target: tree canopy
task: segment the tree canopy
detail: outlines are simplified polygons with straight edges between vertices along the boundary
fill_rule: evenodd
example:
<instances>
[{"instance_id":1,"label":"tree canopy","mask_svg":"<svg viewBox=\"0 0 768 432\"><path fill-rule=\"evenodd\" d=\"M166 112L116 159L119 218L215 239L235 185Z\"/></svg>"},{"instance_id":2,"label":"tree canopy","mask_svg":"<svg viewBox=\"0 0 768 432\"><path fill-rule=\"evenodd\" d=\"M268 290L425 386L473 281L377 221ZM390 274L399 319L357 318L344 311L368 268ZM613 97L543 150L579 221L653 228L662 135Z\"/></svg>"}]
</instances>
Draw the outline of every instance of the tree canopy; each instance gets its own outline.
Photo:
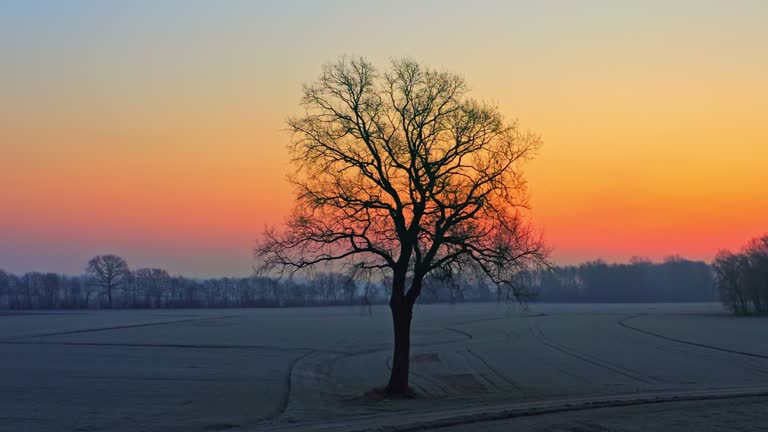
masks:
<instances>
[{"instance_id":1,"label":"tree canopy","mask_svg":"<svg viewBox=\"0 0 768 432\"><path fill-rule=\"evenodd\" d=\"M516 270L543 263L548 251L523 216L528 205L526 184L521 163L533 157L541 142L538 135L521 130L516 122L507 122L497 107L469 98L464 80L456 74L429 69L409 59L393 61L388 72L381 73L365 59L344 59L324 67L318 80L305 86L301 103L306 112L288 121L294 138L290 148L293 172L290 178L297 191L296 205L284 232L269 231L256 251L266 267L292 271L325 261L341 260L362 268L388 269L418 279L433 271L461 264L480 270L498 284L511 283ZM415 299L418 289L408 294Z\"/></svg>"}]
</instances>

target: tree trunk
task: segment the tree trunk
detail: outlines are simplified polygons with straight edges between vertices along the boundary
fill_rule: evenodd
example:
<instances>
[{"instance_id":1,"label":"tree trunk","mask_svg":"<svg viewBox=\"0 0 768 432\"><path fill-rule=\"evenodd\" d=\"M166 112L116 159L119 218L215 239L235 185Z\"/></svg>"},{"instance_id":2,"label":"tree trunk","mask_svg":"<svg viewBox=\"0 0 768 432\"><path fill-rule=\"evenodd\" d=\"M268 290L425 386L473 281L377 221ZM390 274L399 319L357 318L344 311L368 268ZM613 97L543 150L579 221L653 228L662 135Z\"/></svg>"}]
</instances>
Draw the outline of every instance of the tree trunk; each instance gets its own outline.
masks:
<instances>
[{"instance_id":1,"label":"tree trunk","mask_svg":"<svg viewBox=\"0 0 768 432\"><path fill-rule=\"evenodd\" d=\"M112 309L112 300L111 285L107 285L108 304L108 308L111 309Z\"/></svg>"},{"instance_id":2,"label":"tree trunk","mask_svg":"<svg viewBox=\"0 0 768 432\"><path fill-rule=\"evenodd\" d=\"M394 338L394 354L393 358L390 378L386 389L387 393L405 395L408 391L410 348L410 335L413 305L404 296L397 298L393 296L390 305L393 320Z\"/></svg>"}]
</instances>

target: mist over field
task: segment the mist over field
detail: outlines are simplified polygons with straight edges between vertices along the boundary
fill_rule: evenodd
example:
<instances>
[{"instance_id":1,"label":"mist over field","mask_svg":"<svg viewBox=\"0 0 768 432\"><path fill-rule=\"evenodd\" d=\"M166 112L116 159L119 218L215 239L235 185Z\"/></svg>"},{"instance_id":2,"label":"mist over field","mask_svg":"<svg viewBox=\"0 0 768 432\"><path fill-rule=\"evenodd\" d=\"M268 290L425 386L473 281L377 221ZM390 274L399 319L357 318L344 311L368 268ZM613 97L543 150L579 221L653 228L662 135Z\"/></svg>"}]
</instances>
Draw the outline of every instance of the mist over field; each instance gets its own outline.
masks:
<instances>
[{"instance_id":1,"label":"mist over field","mask_svg":"<svg viewBox=\"0 0 768 432\"><path fill-rule=\"evenodd\" d=\"M70 276L35 272L17 275L0 271L0 309L88 309L109 308L112 295L114 308L183 308L270 307L385 304L390 290L386 280L357 278L345 273L320 271L291 279L257 276L246 278L226 278L204 279L173 276L163 269L147 268L131 270L127 264L114 277L112 289L93 272L78 276ZM637 259L629 264L610 264L600 261L574 266L557 267L544 271L519 274L520 287L527 292L526 302L591 303L713 302L720 301L713 270L707 263L685 260L678 257L658 263ZM511 290L498 287L473 274L459 274L450 280L434 277L428 278L419 303L507 302L516 300Z\"/></svg>"}]
</instances>

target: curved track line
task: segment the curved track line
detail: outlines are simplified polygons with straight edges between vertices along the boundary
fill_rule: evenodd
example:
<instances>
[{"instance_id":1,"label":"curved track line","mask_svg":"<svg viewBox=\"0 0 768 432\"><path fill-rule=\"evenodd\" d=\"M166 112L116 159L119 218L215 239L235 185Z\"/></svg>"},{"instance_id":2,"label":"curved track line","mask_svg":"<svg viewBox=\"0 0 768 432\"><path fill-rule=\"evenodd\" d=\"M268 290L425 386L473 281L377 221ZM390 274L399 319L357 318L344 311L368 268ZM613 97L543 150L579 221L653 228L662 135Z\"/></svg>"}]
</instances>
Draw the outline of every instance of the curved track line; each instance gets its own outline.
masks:
<instances>
[{"instance_id":1,"label":"curved track line","mask_svg":"<svg viewBox=\"0 0 768 432\"><path fill-rule=\"evenodd\" d=\"M6 340L15 340L29 338L44 337L65 335L74 334L94 332L132 328L145 327L181 323L186 322L212 320L216 319L231 318L237 317L237 315L226 315L222 316L217 316L197 318L191 318L179 320L165 321L145 323L120 325L104 327L79 329L75 330L55 332L25 335L13 337Z\"/></svg>"},{"instance_id":2,"label":"curved track line","mask_svg":"<svg viewBox=\"0 0 768 432\"><path fill-rule=\"evenodd\" d=\"M473 351L467 346L466 350L468 354L480 361L483 365L500 379L516 389L520 390L521 386L507 377L497 369L492 366L485 358Z\"/></svg>"},{"instance_id":3,"label":"curved track line","mask_svg":"<svg viewBox=\"0 0 768 432\"><path fill-rule=\"evenodd\" d=\"M311 350L292 360L285 378L284 383L286 389L281 399L280 406L272 413L266 416L263 420L271 420L279 417L283 415L287 409L290 401L292 386L292 376L296 367L299 362L317 351Z\"/></svg>"},{"instance_id":4,"label":"curved track line","mask_svg":"<svg viewBox=\"0 0 768 432\"><path fill-rule=\"evenodd\" d=\"M704 348L735 354L756 358L764 359L768 359L768 355L764 355L748 352L729 349L706 344L694 342L667 336L657 333L645 330L626 324L626 321L637 318L644 315L634 315L618 321L618 325L627 329L666 340L689 345Z\"/></svg>"},{"instance_id":5,"label":"curved track line","mask_svg":"<svg viewBox=\"0 0 768 432\"><path fill-rule=\"evenodd\" d=\"M606 399L600 399L556 405L509 410L477 414L444 419L388 428L386 430L392 432L410 432L439 429L448 427L509 419L520 417L534 416L567 412L591 410L595 409L658 404L666 403L715 400L768 396L768 391L742 394L718 394L669 395L651 396L643 398L621 399L614 400Z\"/></svg>"},{"instance_id":6,"label":"curved track line","mask_svg":"<svg viewBox=\"0 0 768 432\"><path fill-rule=\"evenodd\" d=\"M464 336L468 339L473 339L473 335L470 333L463 330L458 329L449 327L445 327L444 329Z\"/></svg>"},{"instance_id":7,"label":"curved track line","mask_svg":"<svg viewBox=\"0 0 768 432\"><path fill-rule=\"evenodd\" d=\"M638 394L628 394L590 398L570 398L546 401L507 404L492 406L482 406L427 412L400 413L396 415L380 415L346 418L324 423L305 423L276 425L258 430L277 432L289 431L338 432L384 431L393 432L405 432L424 431L456 426L511 419L520 417L535 416L577 411L668 403L764 397L768 397L768 387L745 388L675 392L654 392Z\"/></svg>"},{"instance_id":8,"label":"curved track line","mask_svg":"<svg viewBox=\"0 0 768 432\"><path fill-rule=\"evenodd\" d=\"M562 345L556 343L546 338L540 328L535 324L531 323L531 331L536 338L543 344L560 352L596 366L638 381L647 384L654 384L654 382L645 378L636 375L627 371L621 370L616 367L594 360L578 353Z\"/></svg>"},{"instance_id":9,"label":"curved track line","mask_svg":"<svg viewBox=\"0 0 768 432\"><path fill-rule=\"evenodd\" d=\"M265 345L228 345L206 344L182 344L126 343L92 342L38 341L11 340L6 341L0 341L0 345L53 345L76 346L104 346L109 347L113 346L122 347L139 347L162 348L179 348L202 349L245 349L266 350L283 351L287 352L294 351L305 351L311 348L301 348L303 347L289 348ZM324 352L335 353L334 351L326 350L318 350Z\"/></svg>"}]
</instances>

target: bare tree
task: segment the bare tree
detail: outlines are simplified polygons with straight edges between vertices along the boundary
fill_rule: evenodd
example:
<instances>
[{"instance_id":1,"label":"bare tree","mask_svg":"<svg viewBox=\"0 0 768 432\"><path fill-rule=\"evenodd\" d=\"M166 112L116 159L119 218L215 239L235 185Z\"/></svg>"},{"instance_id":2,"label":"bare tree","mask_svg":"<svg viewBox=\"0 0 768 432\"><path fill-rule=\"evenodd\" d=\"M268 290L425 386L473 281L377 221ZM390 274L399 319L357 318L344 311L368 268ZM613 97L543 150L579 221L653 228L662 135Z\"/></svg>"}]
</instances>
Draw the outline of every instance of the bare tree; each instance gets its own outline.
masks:
<instances>
[{"instance_id":1,"label":"bare tree","mask_svg":"<svg viewBox=\"0 0 768 432\"><path fill-rule=\"evenodd\" d=\"M744 269L746 261L742 255L734 254L726 250L722 250L717 253L712 265L717 283L720 293L722 303L736 314L745 314L749 312L748 301L744 287Z\"/></svg>"},{"instance_id":2,"label":"bare tree","mask_svg":"<svg viewBox=\"0 0 768 432\"><path fill-rule=\"evenodd\" d=\"M746 260L746 273L745 277L747 286L747 291L755 313L760 314L768 313L768 235L753 239L747 244L743 252Z\"/></svg>"},{"instance_id":3,"label":"bare tree","mask_svg":"<svg viewBox=\"0 0 768 432\"><path fill-rule=\"evenodd\" d=\"M426 274L458 266L474 267L497 284L513 284L516 272L546 263L547 252L540 238L524 220L528 203L521 163L532 157L540 144L539 136L521 130L515 122L506 122L498 108L469 98L464 80L456 74L431 70L411 60L393 60L390 70L382 75L365 59L342 60L324 67L317 81L305 86L301 103L306 113L288 121L295 138L290 147L294 172L290 177L297 190L296 206L283 233L268 229L255 250L264 270L295 271L318 263L340 260L351 266L380 270L393 281L389 303L394 327L394 354L390 379L385 389L390 394L408 393L410 335L413 306L419 296Z\"/></svg>"},{"instance_id":4,"label":"bare tree","mask_svg":"<svg viewBox=\"0 0 768 432\"><path fill-rule=\"evenodd\" d=\"M133 281L134 289L139 291L142 295L142 307L156 308L161 306L164 294L168 287L171 278L166 270L154 268L144 268L134 271Z\"/></svg>"},{"instance_id":5,"label":"bare tree","mask_svg":"<svg viewBox=\"0 0 768 432\"><path fill-rule=\"evenodd\" d=\"M758 238L753 239L742 249L741 253L732 253L726 250L718 252L712 265L722 304L736 314L763 314L768 313L768 234Z\"/></svg>"},{"instance_id":6,"label":"bare tree","mask_svg":"<svg viewBox=\"0 0 768 432\"><path fill-rule=\"evenodd\" d=\"M126 262L123 258L115 255L103 255L94 257L90 260L86 269L86 273L95 278L97 284L106 291L108 299L108 307L112 308L113 304L112 297L112 290L124 285L128 280L130 276L130 272Z\"/></svg>"},{"instance_id":7,"label":"bare tree","mask_svg":"<svg viewBox=\"0 0 768 432\"><path fill-rule=\"evenodd\" d=\"M61 283L59 275L54 273L47 273L42 276L41 286L42 290L40 298L40 307L45 308L55 308L58 304L58 300L60 285Z\"/></svg>"},{"instance_id":8,"label":"bare tree","mask_svg":"<svg viewBox=\"0 0 768 432\"><path fill-rule=\"evenodd\" d=\"M0 269L0 308L8 307L9 309L12 302L11 299L11 276L7 273L4 270Z\"/></svg>"}]
</instances>

